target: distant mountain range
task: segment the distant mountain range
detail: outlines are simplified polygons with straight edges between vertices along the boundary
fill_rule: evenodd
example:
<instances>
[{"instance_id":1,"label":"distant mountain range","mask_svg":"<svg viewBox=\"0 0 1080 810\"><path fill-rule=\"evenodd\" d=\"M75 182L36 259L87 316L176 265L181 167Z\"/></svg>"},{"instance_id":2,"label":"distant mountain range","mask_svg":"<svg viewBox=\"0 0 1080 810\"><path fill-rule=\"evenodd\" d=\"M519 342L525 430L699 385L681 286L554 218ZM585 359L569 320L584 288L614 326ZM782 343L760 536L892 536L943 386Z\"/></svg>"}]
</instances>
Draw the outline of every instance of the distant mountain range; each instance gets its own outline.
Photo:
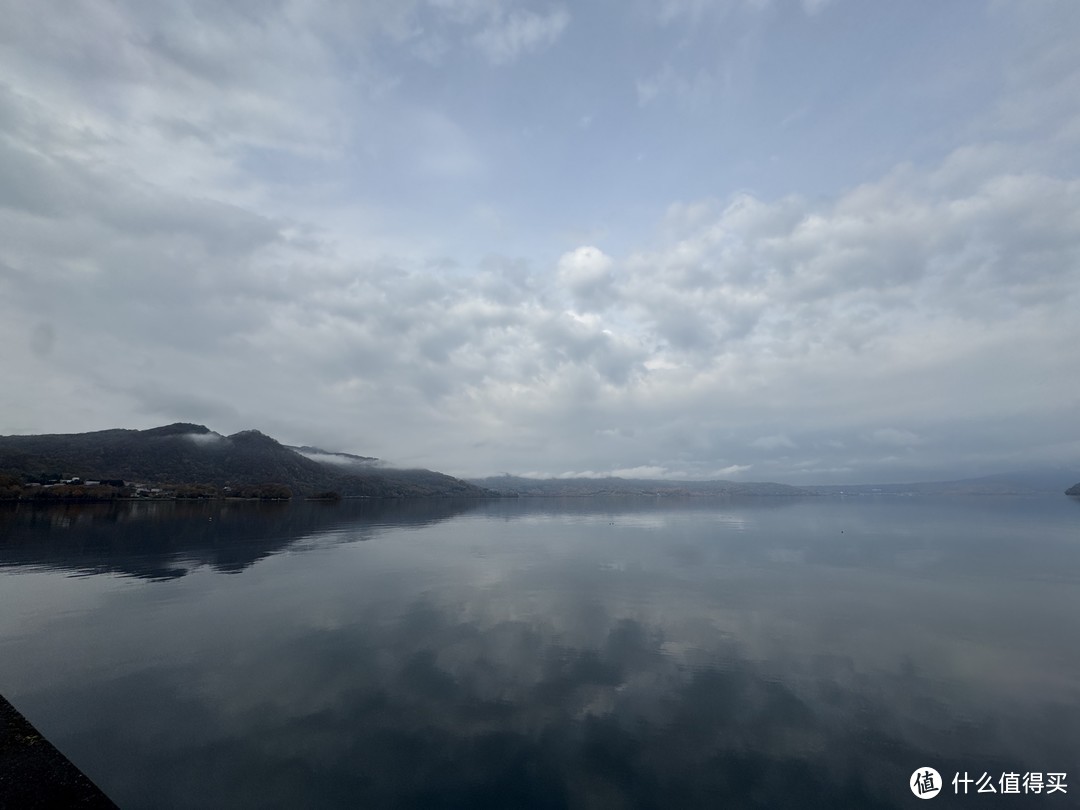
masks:
<instances>
[{"instance_id":1,"label":"distant mountain range","mask_svg":"<svg viewBox=\"0 0 1080 810\"><path fill-rule=\"evenodd\" d=\"M854 484L805 487L812 492L821 495L1014 495L1061 494L1071 481L1075 480L1080 471L1074 468L1054 468L1020 471L947 481L925 482L894 484Z\"/></svg>"},{"instance_id":2,"label":"distant mountain range","mask_svg":"<svg viewBox=\"0 0 1080 810\"><path fill-rule=\"evenodd\" d=\"M75 434L0 436L0 474L25 482L45 482L76 477L86 480L120 480L156 486L205 485L219 489L281 483L299 496L331 491L346 496L410 497L421 496L560 496L579 497L612 495L681 496L928 495L1024 495L1061 492L1080 475L1076 469L1030 471L943 482L799 486L762 482L696 481L601 478L530 478L507 475L463 480L429 470L385 468L376 458L306 446L289 447L254 429L225 436L199 424L177 423L147 430L117 429ZM1068 494L1080 495L1079 484L1068 489Z\"/></svg>"},{"instance_id":3,"label":"distant mountain range","mask_svg":"<svg viewBox=\"0 0 1080 810\"><path fill-rule=\"evenodd\" d=\"M743 483L720 480L702 481L685 481L634 479L625 479L616 477L596 478L555 478L539 479L504 475L468 480L473 484L505 495L524 496L574 497L643 495L648 496L791 496L815 494L806 489L777 483Z\"/></svg>"},{"instance_id":4,"label":"distant mountain range","mask_svg":"<svg viewBox=\"0 0 1080 810\"><path fill-rule=\"evenodd\" d=\"M358 495L390 497L423 496L489 496L495 494L467 482L431 470L404 470L381 467L376 459L309 447L291 448L254 429L224 436L198 424L177 423L147 430L117 429L75 434L0 436L0 472L29 482L78 477L84 480L119 479L160 486L198 484L233 488L271 483L286 485L297 495L333 491L345 496Z\"/></svg>"},{"instance_id":5,"label":"distant mountain range","mask_svg":"<svg viewBox=\"0 0 1080 810\"><path fill-rule=\"evenodd\" d=\"M579 497L613 495L713 496L873 496L954 495L1019 495L1060 494L1080 473L1071 467L1017 472L950 481L885 484L816 485L792 486L768 482L748 483L717 480L697 481L624 479L615 477L597 478L528 478L509 475L469 479L470 483L506 495ZM1080 483L1068 490L1068 494L1080 496Z\"/></svg>"}]
</instances>

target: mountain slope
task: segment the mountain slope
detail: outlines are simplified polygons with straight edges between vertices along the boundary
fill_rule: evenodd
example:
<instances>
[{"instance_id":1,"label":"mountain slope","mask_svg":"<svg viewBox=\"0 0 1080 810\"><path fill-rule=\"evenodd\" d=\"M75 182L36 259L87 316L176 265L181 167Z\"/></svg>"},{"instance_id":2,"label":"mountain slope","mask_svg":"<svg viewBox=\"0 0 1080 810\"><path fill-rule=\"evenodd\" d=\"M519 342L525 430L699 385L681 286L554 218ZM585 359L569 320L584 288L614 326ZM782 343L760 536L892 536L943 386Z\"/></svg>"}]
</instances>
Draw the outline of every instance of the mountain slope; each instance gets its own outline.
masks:
<instances>
[{"instance_id":1,"label":"mountain slope","mask_svg":"<svg viewBox=\"0 0 1080 810\"><path fill-rule=\"evenodd\" d=\"M323 464L253 429L224 437L202 425L178 423L142 431L118 429L87 433L20 436L0 436L0 471L28 481L77 476L86 479L120 479L150 484L208 484L218 487L273 483L285 484L298 494L332 489L345 495L400 496L425 496L448 495L475 496L491 494L458 479L427 470L398 470L381 468L358 456L356 465Z\"/></svg>"}]
</instances>

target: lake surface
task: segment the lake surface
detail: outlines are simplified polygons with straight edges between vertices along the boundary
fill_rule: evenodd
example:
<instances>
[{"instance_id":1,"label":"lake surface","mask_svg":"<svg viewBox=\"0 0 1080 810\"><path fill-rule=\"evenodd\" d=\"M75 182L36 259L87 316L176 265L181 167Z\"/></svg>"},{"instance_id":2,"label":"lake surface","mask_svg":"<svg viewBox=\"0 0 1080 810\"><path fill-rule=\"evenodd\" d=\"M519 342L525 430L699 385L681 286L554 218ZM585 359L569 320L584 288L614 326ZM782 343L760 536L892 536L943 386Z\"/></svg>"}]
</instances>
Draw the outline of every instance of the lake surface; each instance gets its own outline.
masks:
<instances>
[{"instance_id":1,"label":"lake surface","mask_svg":"<svg viewBox=\"0 0 1080 810\"><path fill-rule=\"evenodd\" d=\"M0 510L0 691L123 808L296 807L536 808L909 807L917 802L908 785L915 768L934 767L948 783L954 774L1068 773L1068 794L955 796L949 784L934 806L1075 807L1080 787L1080 501L1058 498L590 499L242 504L143 503Z\"/></svg>"}]
</instances>

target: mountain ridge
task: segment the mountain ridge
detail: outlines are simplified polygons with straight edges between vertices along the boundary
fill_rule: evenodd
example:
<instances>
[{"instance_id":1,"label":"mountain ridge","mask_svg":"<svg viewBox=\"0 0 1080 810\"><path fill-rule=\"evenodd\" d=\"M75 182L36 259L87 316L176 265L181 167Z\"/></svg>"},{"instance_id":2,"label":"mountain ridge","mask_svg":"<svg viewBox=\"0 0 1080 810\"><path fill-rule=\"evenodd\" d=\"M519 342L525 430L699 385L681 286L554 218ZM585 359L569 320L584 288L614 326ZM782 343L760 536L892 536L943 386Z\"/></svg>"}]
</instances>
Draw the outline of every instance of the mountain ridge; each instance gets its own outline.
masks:
<instances>
[{"instance_id":1,"label":"mountain ridge","mask_svg":"<svg viewBox=\"0 0 1080 810\"><path fill-rule=\"evenodd\" d=\"M119 479L157 485L206 485L223 488L273 483L283 485L299 495L330 491L346 495L393 497L457 496L475 497L493 494L454 477L429 470L405 470L358 464L344 469L340 464L321 463L252 428L226 436L197 424L180 422L144 430L114 429L84 433L0 436L0 472L28 482L77 477L86 480Z\"/></svg>"},{"instance_id":2,"label":"mountain ridge","mask_svg":"<svg viewBox=\"0 0 1080 810\"><path fill-rule=\"evenodd\" d=\"M738 482L719 479L692 480L674 479L630 479L613 476L581 478L536 478L505 474L494 476L467 478L469 482L507 495L583 497L593 495L698 495L855 496L974 495L1025 496L1059 494L1076 475L1076 471L1065 467L1014 471L953 480L898 483L832 484L807 484L791 485L772 482ZM1080 496L1080 483L1068 489L1066 494Z\"/></svg>"}]
</instances>

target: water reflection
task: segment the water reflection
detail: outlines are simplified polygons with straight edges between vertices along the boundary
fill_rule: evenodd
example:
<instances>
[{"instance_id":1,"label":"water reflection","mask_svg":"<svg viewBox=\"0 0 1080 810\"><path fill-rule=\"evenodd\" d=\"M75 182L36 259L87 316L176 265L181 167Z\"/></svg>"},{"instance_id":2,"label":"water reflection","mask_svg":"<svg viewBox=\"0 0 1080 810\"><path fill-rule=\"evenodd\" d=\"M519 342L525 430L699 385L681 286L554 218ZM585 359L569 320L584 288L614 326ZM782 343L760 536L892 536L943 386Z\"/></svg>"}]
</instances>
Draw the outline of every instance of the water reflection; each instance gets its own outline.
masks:
<instances>
[{"instance_id":1,"label":"water reflection","mask_svg":"<svg viewBox=\"0 0 1080 810\"><path fill-rule=\"evenodd\" d=\"M114 573L153 580L166 580L184 576L192 569L203 565L224 573L239 573L262 558L283 550L302 539L318 534L325 540L347 527L349 540L361 540L385 526L427 526L478 508L479 500L429 499L414 501L403 507L398 501L353 499L340 502L268 503L232 502L129 502L53 505L0 504L0 567L21 566L57 569L83 574Z\"/></svg>"},{"instance_id":2,"label":"water reflection","mask_svg":"<svg viewBox=\"0 0 1080 810\"><path fill-rule=\"evenodd\" d=\"M0 687L124 807L900 807L912 801L905 779L920 764L952 771L1068 770L1080 751L1080 676L1075 515L1049 505L986 506L807 503L606 503L478 502L442 516L408 517L409 505L317 523L308 533L284 531L240 577L221 577L212 562L180 579L105 588L103 577L60 583L92 603L80 611L64 611L62 599L26 633L0 633ZM63 569L127 570L87 554L85 543L53 558ZM172 534L162 547L193 560L213 558L200 537L192 550ZM162 533L197 531L167 522L154 529ZM322 520L300 512L291 525Z\"/></svg>"}]
</instances>

